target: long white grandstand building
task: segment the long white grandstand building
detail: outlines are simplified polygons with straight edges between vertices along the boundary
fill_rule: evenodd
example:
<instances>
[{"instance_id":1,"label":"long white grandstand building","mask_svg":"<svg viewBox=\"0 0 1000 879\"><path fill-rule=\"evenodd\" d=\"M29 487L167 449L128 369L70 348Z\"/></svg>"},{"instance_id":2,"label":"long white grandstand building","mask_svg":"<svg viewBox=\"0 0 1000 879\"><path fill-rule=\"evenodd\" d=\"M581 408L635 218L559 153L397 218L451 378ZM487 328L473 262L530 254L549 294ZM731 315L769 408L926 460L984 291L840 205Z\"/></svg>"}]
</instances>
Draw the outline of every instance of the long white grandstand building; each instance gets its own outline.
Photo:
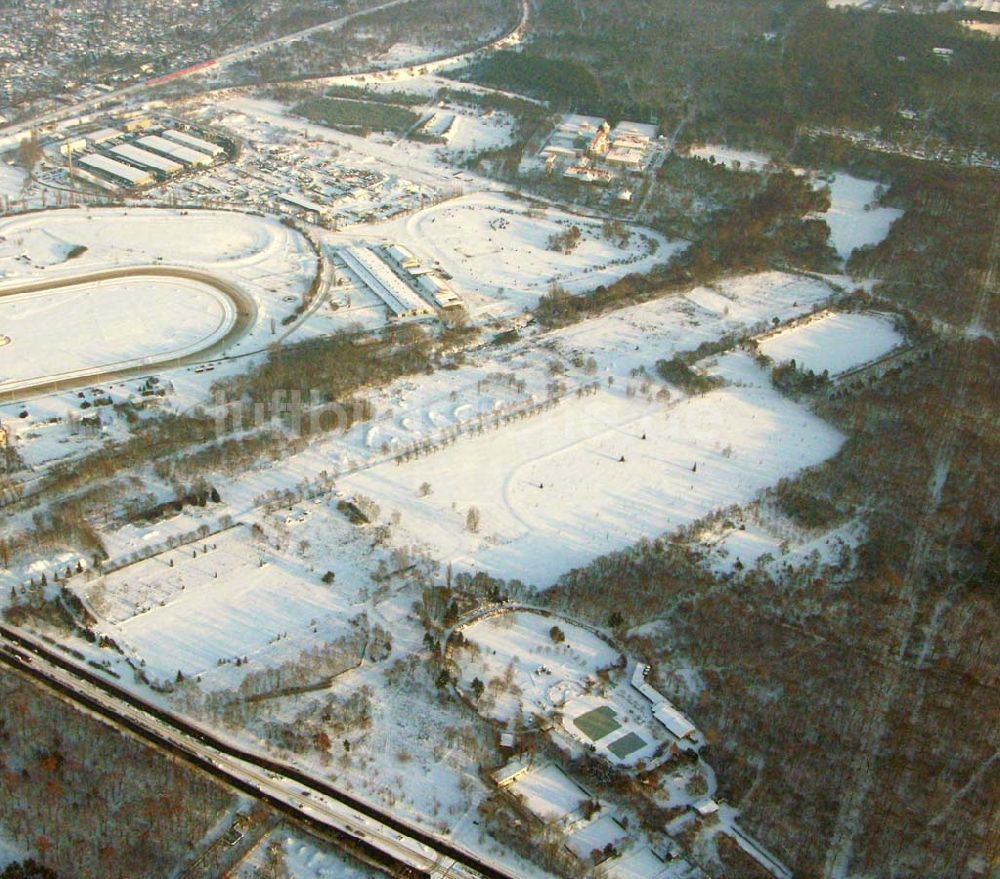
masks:
<instances>
[{"instance_id":1,"label":"long white grandstand building","mask_svg":"<svg viewBox=\"0 0 1000 879\"><path fill-rule=\"evenodd\" d=\"M203 167L210 165L213 160L211 156L186 146L175 143L156 135L150 135L140 138L136 141L137 145L188 166Z\"/></svg>"},{"instance_id":2,"label":"long white grandstand building","mask_svg":"<svg viewBox=\"0 0 1000 879\"><path fill-rule=\"evenodd\" d=\"M349 269L386 304L396 317L405 317L432 313L430 307L412 288L396 275L384 261L369 249L361 247L349 247L339 250Z\"/></svg>"},{"instance_id":3,"label":"long white grandstand building","mask_svg":"<svg viewBox=\"0 0 1000 879\"><path fill-rule=\"evenodd\" d=\"M111 152L126 161L144 168L168 174L173 174L183 169L182 165L176 162L129 144L124 144L110 148Z\"/></svg>"},{"instance_id":4,"label":"long white grandstand building","mask_svg":"<svg viewBox=\"0 0 1000 879\"><path fill-rule=\"evenodd\" d=\"M142 186L153 182L153 176L147 171L143 171L105 156L97 154L86 154L75 159L76 164L101 173L106 176L110 176L125 185L136 186Z\"/></svg>"},{"instance_id":5,"label":"long white grandstand building","mask_svg":"<svg viewBox=\"0 0 1000 879\"><path fill-rule=\"evenodd\" d=\"M162 132L162 137L180 144L208 154L216 157L223 154L224 150L221 146L190 134L174 129L168 129Z\"/></svg>"}]
</instances>

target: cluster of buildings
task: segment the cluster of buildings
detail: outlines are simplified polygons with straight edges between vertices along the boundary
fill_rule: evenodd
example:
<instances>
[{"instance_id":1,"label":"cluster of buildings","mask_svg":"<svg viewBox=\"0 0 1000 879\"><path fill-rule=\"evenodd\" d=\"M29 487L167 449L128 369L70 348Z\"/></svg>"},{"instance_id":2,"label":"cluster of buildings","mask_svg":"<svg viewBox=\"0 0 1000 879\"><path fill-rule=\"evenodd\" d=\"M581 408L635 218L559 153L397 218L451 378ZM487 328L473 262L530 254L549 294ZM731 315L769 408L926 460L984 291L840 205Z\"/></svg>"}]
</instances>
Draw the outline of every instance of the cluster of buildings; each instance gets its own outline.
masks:
<instances>
[{"instance_id":1,"label":"cluster of buildings","mask_svg":"<svg viewBox=\"0 0 1000 879\"><path fill-rule=\"evenodd\" d=\"M409 249L401 245L395 244L377 249L359 246L341 248L338 253L344 265L359 283L376 295L385 305L394 319L434 314L442 310L460 307L463 301L450 287L445 279L421 263Z\"/></svg>"},{"instance_id":2,"label":"cluster of buildings","mask_svg":"<svg viewBox=\"0 0 1000 879\"><path fill-rule=\"evenodd\" d=\"M652 716L673 735L679 740L693 739L697 732L696 728L671 702L648 683L646 679L649 672L649 665L638 664L633 672L631 680L632 687L644 696L652 705Z\"/></svg>"},{"instance_id":3,"label":"cluster of buildings","mask_svg":"<svg viewBox=\"0 0 1000 879\"><path fill-rule=\"evenodd\" d=\"M168 179L184 171L204 169L226 159L226 151L222 146L202 136L170 126L165 127L146 115L136 114L124 120L120 128L106 126L89 130L73 131L58 144L58 152L63 157L70 175L109 190L142 188Z\"/></svg>"},{"instance_id":4,"label":"cluster of buildings","mask_svg":"<svg viewBox=\"0 0 1000 879\"><path fill-rule=\"evenodd\" d=\"M569 113L561 120L539 152L537 157L548 173L560 173L566 177L590 183L610 184L624 173L641 174L650 168L662 144L658 137L658 125L624 121L612 127L604 118Z\"/></svg>"},{"instance_id":5,"label":"cluster of buildings","mask_svg":"<svg viewBox=\"0 0 1000 879\"><path fill-rule=\"evenodd\" d=\"M300 144L262 143L253 148L245 147L237 162L218 166L202 174L184 176L168 184L167 192L181 202L236 203L243 207L255 207L268 212L274 211L330 228L337 228L390 217L403 211L419 209L425 197L420 187L372 168L349 167L339 160L329 145L321 143L310 144L307 152Z\"/></svg>"}]
</instances>

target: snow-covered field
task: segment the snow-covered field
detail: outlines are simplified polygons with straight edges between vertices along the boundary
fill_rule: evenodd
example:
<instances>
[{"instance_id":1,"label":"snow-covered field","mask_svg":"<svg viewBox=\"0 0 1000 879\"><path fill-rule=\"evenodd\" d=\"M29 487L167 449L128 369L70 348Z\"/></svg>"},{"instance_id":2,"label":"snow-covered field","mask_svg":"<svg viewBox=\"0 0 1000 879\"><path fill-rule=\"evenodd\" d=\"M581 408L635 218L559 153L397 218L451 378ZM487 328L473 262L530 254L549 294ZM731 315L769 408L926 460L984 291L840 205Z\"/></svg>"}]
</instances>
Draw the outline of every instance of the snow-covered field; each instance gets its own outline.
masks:
<instances>
[{"instance_id":1,"label":"snow-covered field","mask_svg":"<svg viewBox=\"0 0 1000 879\"><path fill-rule=\"evenodd\" d=\"M357 589L349 581L327 585L321 582L322 571L311 571L303 562L250 543L238 529L186 548L132 565L104 578L89 598L111 626L110 631L133 650L155 677L172 678L179 669L187 675L202 675L207 687L234 683L230 667L219 668L218 661L248 656L251 669L293 658L309 646L334 640L346 631Z\"/></svg>"},{"instance_id":2,"label":"snow-covered field","mask_svg":"<svg viewBox=\"0 0 1000 879\"><path fill-rule=\"evenodd\" d=\"M264 838L237 867L235 873L229 874L238 879L256 879L269 875L270 869L268 865L274 861L268 856L272 846L276 846L284 863L289 879L375 879L383 874L358 862L349 860L331 848L322 848L311 839L292 830L281 829Z\"/></svg>"},{"instance_id":3,"label":"snow-covered field","mask_svg":"<svg viewBox=\"0 0 1000 879\"><path fill-rule=\"evenodd\" d=\"M715 340L730 332L764 332L776 317L780 322L805 314L829 298L832 289L821 281L775 272L767 272L725 280L710 287L698 287L682 296L665 298L617 310L552 333L558 350L566 356L577 354L594 356L597 366L597 375L602 381L612 375L616 381L627 381L634 370L650 370L657 359L671 357L675 352L695 350L701 343Z\"/></svg>"},{"instance_id":4,"label":"snow-covered field","mask_svg":"<svg viewBox=\"0 0 1000 879\"><path fill-rule=\"evenodd\" d=\"M894 208L882 207L875 203L878 184L873 181L857 178L845 173L837 173L829 184L831 192L831 207L821 215L831 229L831 243L841 258L846 260L856 248L879 243L886 238L893 222L903 215L903 211Z\"/></svg>"},{"instance_id":5,"label":"snow-covered field","mask_svg":"<svg viewBox=\"0 0 1000 879\"><path fill-rule=\"evenodd\" d=\"M523 799L525 807L546 823L562 821L580 810L588 798L587 794L560 769L555 764L549 764L526 774L510 785L507 789Z\"/></svg>"},{"instance_id":6,"label":"snow-covered field","mask_svg":"<svg viewBox=\"0 0 1000 879\"><path fill-rule=\"evenodd\" d=\"M214 288L197 280L142 275L88 282L53 290L3 296L0 287L0 325L11 342L0 348L0 391L37 383L48 377L85 375L110 369L155 362L164 358L201 350L225 335L235 322L235 310L229 299Z\"/></svg>"},{"instance_id":7,"label":"snow-covered field","mask_svg":"<svg viewBox=\"0 0 1000 879\"><path fill-rule=\"evenodd\" d=\"M684 525L720 507L749 501L760 490L832 455L840 445L840 436L816 417L766 386L747 388L733 386L669 406L609 391L564 403L554 410L493 433L459 442L438 453L403 466L383 465L349 477L343 484L351 490L374 497L382 506L407 509L403 526L411 541L427 545L435 557L453 562L458 569L479 570L547 587L562 573L607 552ZM479 534L466 530L466 512L473 505L482 513ZM425 481L435 488L431 495L414 501Z\"/></svg>"},{"instance_id":8,"label":"snow-covered field","mask_svg":"<svg viewBox=\"0 0 1000 879\"><path fill-rule=\"evenodd\" d=\"M449 151L458 152L468 151L472 152L503 147L512 141L514 123L512 117L505 113L492 111L484 113L474 108L469 108L459 105L450 104L445 107L437 110L424 128L426 132L443 138Z\"/></svg>"},{"instance_id":9,"label":"snow-covered field","mask_svg":"<svg viewBox=\"0 0 1000 879\"><path fill-rule=\"evenodd\" d=\"M277 220L232 212L163 210L136 208L94 208L40 212L0 220L0 292L26 284L89 278L98 273L159 266L205 275L240 294L245 313L225 352L230 355L264 351L275 338L280 322L296 308L316 273L316 256L303 236ZM136 278L60 288L50 293L11 297L1 308L5 327L0 332L12 342L0 350L0 380L96 371L109 364L155 362L166 354L199 351L233 328L231 299L203 282L175 278L155 278L137 273ZM58 446L70 438L50 429L50 419L60 420L79 404L74 393L36 400L28 420L17 422L19 446L29 462L39 463L67 453ZM182 394L182 407L204 402L219 372L203 376L182 369L166 374ZM232 361L220 371L247 369L248 361ZM24 441L42 433L53 441L37 445ZM19 414L21 408L0 410L3 421ZM122 387L115 392L127 396L136 389ZM72 248L86 248L68 260Z\"/></svg>"},{"instance_id":10,"label":"snow-covered field","mask_svg":"<svg viewBox=\"0 0 1000 879\"><path fill-rule=\"evenodd\" d=\"M719 144L704 144L691 147L689 151L690 156L713 161L731 168L760 171L772 162L771 157L766 154L754 151L739 149Z\"/></svg>"},{"instance_id":11,"label":"snow-covered field","mask_svg":"<svg viewBox=\"0 0 1000 879\"><path fill-rule=\"evenodd\" d=\"M609 815L602 815L573 833L567 840L567 846L581 861L586 862L594 850L604 850L607 845L618 846L628 839L628 833Z\"/></svg>"},{"instance_id":12,"label":"snow-covered field","mask_svg":"<svg viewBox=\"0 0 1000 879\"><path fill-rule=\"evenodd\" d=\"M797 365L819 374L825 372L834 376L882 357L902 343L903 339L888 317L875 314L827 313L815 319L776 334L759 343L761 351L777 362L786 362L794 359Z\"/></svg>"},{"instance_id":13,"label":"snow-covered field","mask_svg":"<svg viewBox=\"0 0 1000 879\"><path fill-rule=\"evenodd\" d=\"M23 185L26 179L25 173L19 168L8 165L4 162L0 160L0 198L8 197L12 200L20 197Z\"/></svg>"},{"instance_id":14,"label":"snow-covered field","mask_svg":"<svg viewBox=\"0 0 1000 879\"><path fill-rule=\"evenodd\" d=\"M645 272L687 246L682 242L670 242L649 229L635 229L625 248L603 237L601 222L553 209L528 205L495 193L480 193L458 198L382 227L382 234L409 245L419 254L425 254L454 277L454 287L465 295L470 293L507 303L507 310L533 307L553 282L558 283L573 293L610 283L631 272ZM555 234L562 234L575 224L582 232L580 243L570 255L548 248L549 238Z\"/></svg>"},{"instance_id":15,"label":"snow-covered field","mask_svg":"<svg viewBox=\"0 0 1000 879\"><path fill-rule=\"evenodd\" d=\"M685 879L692 875L691 866L683 860L665 862L659 859L649 847L628 854L609 863L605 875L610 879Z\"/></svg>"},{"instance_id":16,"label":"snow-covered field","mask_svg":"<svg viewBox=\"0 0 1000 879\"><path fill-rule=\"evenodd\" d=\"M29 258L42 237L70 246L85 246L88 252L69 264L68 268L89 267L98 261L107 267L162 262L205 268L265 263L291 243L278 222L246 214L232 212L184 211L131 208L119 209L57 210L31 214L0 221L0 237L7 247L17 247L23 239ZM29 269L16 273L9 264L0 263L9 274L32 274Z\"/></svg>"},{"instance_id":17,"label":"snow-covered field","mask_svg":"<svg viewBox=\"0 0 1000 879\"><path fill-rule=\"evenodd\" d=\"M3 828L0 828L0 872L9 864L13 862L22 860L26 857L26 853L7 836L4 833Z\"/></svg>"},{"instance_id":18,"label":"snow-covered field","mask_svg":"<svg viewBox=\"0 0 1000 879\"><path fill-rule=\"evenodd\" d=\"M594 681L598 670L612 666L618 659L618 654L611 646L588 630L559 619L527 612L517 612L481 621L464 630L463 635L479 648L479 656L459 652L462 684L466 687L477 677L485 683L503 678L508 668L513 668L517 691L502 689L491 695L491 706L485 713L498 720L507 721L516 717L521 711L547 713L581 693L587 681ZM565 634L565 641L556 644L549 634L554 625Z\"/></svg>"}]
</instances>

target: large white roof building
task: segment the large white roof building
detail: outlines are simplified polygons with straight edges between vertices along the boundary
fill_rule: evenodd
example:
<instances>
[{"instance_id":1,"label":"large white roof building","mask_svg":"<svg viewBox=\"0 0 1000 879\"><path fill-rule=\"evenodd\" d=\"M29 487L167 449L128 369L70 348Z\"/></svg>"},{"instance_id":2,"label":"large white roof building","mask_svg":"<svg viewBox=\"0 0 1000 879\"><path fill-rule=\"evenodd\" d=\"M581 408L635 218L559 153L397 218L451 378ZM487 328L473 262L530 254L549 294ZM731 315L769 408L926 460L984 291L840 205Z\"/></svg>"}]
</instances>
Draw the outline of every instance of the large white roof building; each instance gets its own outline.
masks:
<instances>
[{"instance_id":1,"label":"large white roof building","mask_svg":"<svg viewBox=\"0 0 1000 879\"><path fill-rule=\"evenodd\" d=\"M182 170L182 165L171 160L129 144L123 144L111 148L111 152L133 165L168 174L174 174Z\"/></svg>"}]
</instances>

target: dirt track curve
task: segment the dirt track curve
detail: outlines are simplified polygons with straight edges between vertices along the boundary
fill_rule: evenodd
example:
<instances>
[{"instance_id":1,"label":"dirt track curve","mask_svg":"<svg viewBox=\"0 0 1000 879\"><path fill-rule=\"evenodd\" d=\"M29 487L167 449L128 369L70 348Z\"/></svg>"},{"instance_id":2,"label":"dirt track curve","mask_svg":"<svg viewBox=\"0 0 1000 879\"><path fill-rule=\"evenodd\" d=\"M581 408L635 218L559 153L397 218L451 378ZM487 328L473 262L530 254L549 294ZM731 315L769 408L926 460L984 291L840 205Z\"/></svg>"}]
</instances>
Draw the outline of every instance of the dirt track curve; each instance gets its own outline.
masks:
<instances>
[{"instance_id":1,"label":"dirt track curve","mask_svg":"<svg viewBox=\"0 0 1000 879\"><path fill-rule=\"evenodd\" d=\"M177 356L168 355L139 364L116 368L110 363L109 369L84 375L58 376L47 376L37 383L6 391L0 392L0 404L25 400L46 394L107 383L168 368L173 368L199 363L218 356L237 342L254 326L257 318L257 306L252 298L236 285L205 272L194 269L152 265L112 269L61 277L54 280L34 281L14 287L0 289L0 298L33 292L52 291L83 284L121 278L172 277L195 281L214 288L231 302L235 311L235 321L225 335L196 351Z\"/></svg>"}]
</instances>

